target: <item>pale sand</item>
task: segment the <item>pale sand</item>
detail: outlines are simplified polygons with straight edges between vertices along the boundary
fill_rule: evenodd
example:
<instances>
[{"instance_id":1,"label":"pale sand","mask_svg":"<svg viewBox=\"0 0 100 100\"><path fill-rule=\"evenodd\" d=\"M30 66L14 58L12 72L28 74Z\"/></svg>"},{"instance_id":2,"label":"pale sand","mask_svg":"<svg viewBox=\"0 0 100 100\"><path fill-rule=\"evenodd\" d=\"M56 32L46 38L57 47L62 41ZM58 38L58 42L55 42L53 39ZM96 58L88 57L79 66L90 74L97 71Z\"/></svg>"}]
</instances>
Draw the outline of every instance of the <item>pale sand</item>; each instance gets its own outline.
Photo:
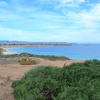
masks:
<instances>
[{"instance_id":1,"label":"pale sand","mask_svg":"<svg viewBox=\"0 0 100 100\"><path fill-rule=\"evenodd\" d=\"M16 54L14 53L9 51L5 51L4 53L3 51L3 55L5 55Z\"/></svg>"},{"instance_id":2,"label":"pale sand","mask_svg":"<svg viewBox=\"0 0 100 100\"><path fill-rule=\"evenodd\" d=\"M3 55L8 55L15 54L15 53L8 50L6 49L8 48L3 48L2 46L3 51L2 52Z\"/></svg>"},{"instance_id":3,"label":"pale sand","mask_svg":"<svg viewBox=\"0 0 100 100\"><path fill-rule=\"evenodd\" d=\"M20 79L24 74L24 73L28 71L36 66L43 65L51 65L61 67L66 63L66 65L68 65L74 62L85 62L82 60L71 60L59 61L61 60L53 61L45 60L41 58L33 58L36 59L40 62L39 63L38 65L20 65L16 62L13 60L14 61L10 63L9 58L6 58L9 60L5 60L4 58L4 62L8 61L6 62L8 63L3 63L3 59L2 61L3 58L0 58L0 59L2 63L0 63L0 99L5 100L14 100L14 98L12 94L13 92L13 88L11 88L12 81L15 80Z\"/></svg>"}]
</instances>

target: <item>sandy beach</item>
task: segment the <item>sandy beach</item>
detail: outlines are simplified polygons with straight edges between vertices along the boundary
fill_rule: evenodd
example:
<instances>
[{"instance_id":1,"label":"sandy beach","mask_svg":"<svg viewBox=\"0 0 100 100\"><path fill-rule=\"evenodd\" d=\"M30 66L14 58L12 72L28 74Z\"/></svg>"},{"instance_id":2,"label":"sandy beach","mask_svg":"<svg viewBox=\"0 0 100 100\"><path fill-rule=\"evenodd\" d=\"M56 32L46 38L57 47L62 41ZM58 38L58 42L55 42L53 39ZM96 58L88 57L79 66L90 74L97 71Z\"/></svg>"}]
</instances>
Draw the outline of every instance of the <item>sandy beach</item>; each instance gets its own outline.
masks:
<instances>
[{"instance_id":1,"label":"sandy beach","mask_svg":"<svg viewBox=\"0 0 100 100\"><path fill-rule=\"evenodd\" d=\"M2 50L2 54L5 55L15 54L15 53L8 50L6 49L8 48L0 47Z\"/></svg>"},{"instance_id":2,"label":"sandy beach","mask_svg":"<svg viewBox=\"0 0 100 100\"><path fill-rule=\"evenodd\" d=\"M3 52L3 55L15 54L16 53L6 50L8 51Z\"/></svg>"}]
</instances>

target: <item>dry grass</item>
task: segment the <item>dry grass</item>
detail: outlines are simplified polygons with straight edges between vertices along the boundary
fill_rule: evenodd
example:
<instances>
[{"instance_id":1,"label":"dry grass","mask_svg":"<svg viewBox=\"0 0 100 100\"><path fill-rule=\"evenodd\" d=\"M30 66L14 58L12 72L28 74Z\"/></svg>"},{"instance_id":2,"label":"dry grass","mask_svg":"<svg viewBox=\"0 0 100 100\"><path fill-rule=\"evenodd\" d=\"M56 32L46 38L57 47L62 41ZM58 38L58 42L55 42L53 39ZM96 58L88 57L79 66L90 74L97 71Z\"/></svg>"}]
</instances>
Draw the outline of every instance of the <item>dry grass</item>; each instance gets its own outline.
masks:
<instances>
[{"instance_id":1,"label":"dry grass","mask_svg":"<svg viewBox=\"0 0 100 100\"><path fill-rule=\"evenodd\" d=\"M23 58L17 62L19 62L19 64L24 65L33 65L38 64L38 61L30 58Z\"/></svg>"}]
</instances>

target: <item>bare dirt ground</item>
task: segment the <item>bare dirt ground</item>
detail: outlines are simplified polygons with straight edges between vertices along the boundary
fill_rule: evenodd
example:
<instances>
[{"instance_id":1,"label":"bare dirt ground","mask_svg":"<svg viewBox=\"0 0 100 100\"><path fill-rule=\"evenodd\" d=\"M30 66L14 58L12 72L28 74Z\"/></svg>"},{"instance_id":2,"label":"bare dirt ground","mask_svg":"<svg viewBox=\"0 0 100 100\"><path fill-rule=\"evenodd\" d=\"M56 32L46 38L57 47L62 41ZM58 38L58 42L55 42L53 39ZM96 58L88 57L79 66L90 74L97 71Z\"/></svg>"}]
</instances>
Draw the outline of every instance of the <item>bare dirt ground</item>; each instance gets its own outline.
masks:
<instances>
[{"instance_id":1,"label":"bare dirt ground","mask_svg":"<svg viewBox=\"0 0 100 100\"><path fill-rule=\"evenodd\" d=\"M39 64L35 65L19 65L17 61L19 60L16 58L0 58L0 100L14 100L13 93L13 88L11 86L13 80L16 80L21 78L25 73L26 72L33 68L37 66L44 65L49 65L61 67L66 63L66 65L68 65L74 62L85 62L82 60L67 60L63 61L59 60L55 61L45 60L41 58L33 58L39 61Z\"/></svg>"}]
</instances>

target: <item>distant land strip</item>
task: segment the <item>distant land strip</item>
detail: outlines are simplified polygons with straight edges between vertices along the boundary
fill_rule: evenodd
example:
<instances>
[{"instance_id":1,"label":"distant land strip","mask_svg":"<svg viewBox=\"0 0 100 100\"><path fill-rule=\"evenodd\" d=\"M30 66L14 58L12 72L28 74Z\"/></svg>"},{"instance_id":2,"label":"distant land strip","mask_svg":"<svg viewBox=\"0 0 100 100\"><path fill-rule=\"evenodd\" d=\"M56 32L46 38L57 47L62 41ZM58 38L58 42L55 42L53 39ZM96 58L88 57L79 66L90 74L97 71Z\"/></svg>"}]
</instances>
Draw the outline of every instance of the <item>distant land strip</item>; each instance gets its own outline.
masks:
<instances>
[{"instance_id":1,"label":"distant land strip","mask_svg":"<svg viewBox=\"0 0 100 100\"><path fill-rule=\"evenodd\" d=\"M34 47L47 46L71 46L73 44L67 44L69 43L65 44L60 44L56 43L58 44L0 44L0 47L3 48L13 48L26 47Z\"/></svg>"}]
</instances>

